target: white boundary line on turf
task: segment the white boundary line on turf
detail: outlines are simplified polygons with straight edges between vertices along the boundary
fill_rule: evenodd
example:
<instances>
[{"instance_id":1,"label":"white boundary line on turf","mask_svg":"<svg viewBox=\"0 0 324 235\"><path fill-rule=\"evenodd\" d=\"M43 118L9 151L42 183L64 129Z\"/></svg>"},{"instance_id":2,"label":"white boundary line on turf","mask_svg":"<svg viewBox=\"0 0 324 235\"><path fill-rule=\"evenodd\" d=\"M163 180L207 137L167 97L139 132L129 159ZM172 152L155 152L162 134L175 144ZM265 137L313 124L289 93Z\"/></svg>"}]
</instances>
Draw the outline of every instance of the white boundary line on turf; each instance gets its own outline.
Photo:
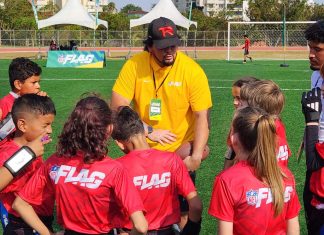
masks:
<instances>
[{"instance_id":1,"label":"white boundary line on turf","mask_svg":"<svg viewBox=\"0 0 324 235\"><path fill-rule=\"evenodd\" d=\"M305 88L307 89L295 88L297 89L283 88L280 90L287 91L306 91L310 89ZM233 87L219 87L211 86L210 89L230 89Z\"/></svg>"},{"instance_id":2,"label":"white boundary line on turf","mask_svg":"<svg viewBox=\"0 0 324 235\"><path fill-rule=\"evenodd\" d=\"M112 79L108 78L106 79L88 78L42 78L41 81L92 81L115 81L116 79L117 78ZM294 80L282 79L280 80L275 80L275 82L310 82L310 80L298 80L300 79ZM208 79L208 81L223 82L231 82L231 83L236 80L224 80L212 79ZM0 81L6 81L9 79L0 79Z\"/></svg>"}]
</instances>

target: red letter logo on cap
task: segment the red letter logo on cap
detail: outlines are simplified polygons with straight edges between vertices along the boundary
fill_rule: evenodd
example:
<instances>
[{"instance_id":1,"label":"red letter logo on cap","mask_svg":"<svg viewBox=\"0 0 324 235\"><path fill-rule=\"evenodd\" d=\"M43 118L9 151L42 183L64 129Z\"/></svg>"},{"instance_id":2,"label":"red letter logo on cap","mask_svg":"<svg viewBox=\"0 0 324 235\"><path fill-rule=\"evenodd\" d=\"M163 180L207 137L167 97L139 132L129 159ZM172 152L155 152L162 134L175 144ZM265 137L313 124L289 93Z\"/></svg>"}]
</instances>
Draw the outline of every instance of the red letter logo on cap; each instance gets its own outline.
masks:
<instances>
[{"instance_id":1,"label":"red letter logo on cap","mask_svg":"<svg viewBox=\"0 0 324 235\"><path fill-rule=\"evenodd\" d=\"M159 28L159 29L161 32L164 39L166 36L166 34L168 34L172 36L174 35L173 30L174 29L170 26L167 26L163 27Z\"/></svg>"}]
</instances>

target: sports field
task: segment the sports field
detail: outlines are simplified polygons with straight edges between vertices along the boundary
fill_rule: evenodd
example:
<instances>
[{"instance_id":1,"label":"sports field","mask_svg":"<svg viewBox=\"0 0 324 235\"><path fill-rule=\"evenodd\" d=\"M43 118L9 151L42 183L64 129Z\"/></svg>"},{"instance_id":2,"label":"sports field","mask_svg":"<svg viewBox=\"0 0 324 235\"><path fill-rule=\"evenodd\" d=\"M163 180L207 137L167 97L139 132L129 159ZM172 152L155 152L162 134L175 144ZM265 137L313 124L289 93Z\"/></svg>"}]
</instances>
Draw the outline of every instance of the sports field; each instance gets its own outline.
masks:
<instances>
[{"instance_id":1,"label":"sports field","mask_svg":"<svg viewBox=\"0 0 324 235\"><path fill-rule=\"evenodd\" d=\"M310 88L310 79L311 71L308 65L308 61L287 61L290 67L284 68L279 66L282 61L255 61L251 63L244 64L240 61L202 60L197 61L203 68L208 76L213 100L213 108L211 114L212 125L209 140L209 144L211 151L209 158L203 162L197 173L197 187L199 194L203 201L204 207L202 229L201 234L216 234L216 220L209 216L207 212L214 178L221 170L223 166L223 157L226 147L226 138L233 112L233 108L231 92L231 85L233 81L242 76L254 76L261 79L270 79L276 82L283 90L286 98L286 102L284 110L282 114L282 118L286 126L288 142L292 151L292 156L289 161L289 167L295 176L299 198L302 204L302 191L304 182L305 166L305 155L302 158L299 164L296 159L296 153L303 133L304 121L301 111L300 98L302 92ZM52 137L54 141L46 147L46 151L45 158L55 151L56 138L61 131L62 126L77 100L86 92L95 92L101 94L104 98L109 99L114 82L125 60L108 60L106 69L51 69L45 67L46 61L37 61L42 67L43 71L41 85L42 90L46 91L53 100L56 106L57 114L54 124ZM0 97L6 95L10 89L8 79L8 66L11 60L0 60ZM108 154L114 158L123 155L111 141ZM303 209L300 214L301 234L306 234L306 228Z\"/></svg>"}]
</instances>

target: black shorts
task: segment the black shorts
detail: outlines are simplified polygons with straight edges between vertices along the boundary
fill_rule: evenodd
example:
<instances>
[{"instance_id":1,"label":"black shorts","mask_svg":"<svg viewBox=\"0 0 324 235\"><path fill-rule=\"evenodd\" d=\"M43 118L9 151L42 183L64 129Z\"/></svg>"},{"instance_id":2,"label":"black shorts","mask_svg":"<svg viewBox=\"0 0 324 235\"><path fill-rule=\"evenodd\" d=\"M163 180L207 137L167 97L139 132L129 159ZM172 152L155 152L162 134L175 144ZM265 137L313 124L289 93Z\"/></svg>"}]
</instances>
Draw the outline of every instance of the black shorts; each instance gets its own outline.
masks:
<instances>
[{"instance_id":1,"label":"black shorts","mask_svg":"<svg viewBox=\"0 0 324 235\"><path fill-rule=\"evenodd\" d=\"M69 230L65 230L64 235L89 235L85 233L80 233L75 231ZM114 235L114 231L112 229L110 232L101 234L99 235Z\"/></svg>"},{"instance_id":2,"label":"black shorts","mask_svg":"<svg viewBox=\"0 0 324 235\"><path fill-rule=\"evenodd\" d=\"M180 195L178 196L180 205L180 211L183 212L188 212L189 210L189 205L186 199ZM189 174L191 179L195 186L196 172L194 171L190 171Z\"/></svg>"},{"instance_id":3,"label":"black shorts","mask_svg":"<svg viewBox=\"0 0 324 235\"><path fill-rule=\"evenodd\" d=\"M15 216L11 214L8 214L8 218L9 222L5 229L3 233L5 235L33 235L35 234L33 229L21 218ZM52 224L53 220L53 216L43 217L45 216L40 216L40 218L42 221L51 232L53 232Z\"/></svg>"},{"instance_id":4,"label":"black shorts","mask_svg":"<svg viewBox=\"0 0 324 235\"><path fill-rule=\"evenodd\" d=\"M249 50L247 49L244 50L244 55L249 55Z\"/></svg>"}]
</instances>

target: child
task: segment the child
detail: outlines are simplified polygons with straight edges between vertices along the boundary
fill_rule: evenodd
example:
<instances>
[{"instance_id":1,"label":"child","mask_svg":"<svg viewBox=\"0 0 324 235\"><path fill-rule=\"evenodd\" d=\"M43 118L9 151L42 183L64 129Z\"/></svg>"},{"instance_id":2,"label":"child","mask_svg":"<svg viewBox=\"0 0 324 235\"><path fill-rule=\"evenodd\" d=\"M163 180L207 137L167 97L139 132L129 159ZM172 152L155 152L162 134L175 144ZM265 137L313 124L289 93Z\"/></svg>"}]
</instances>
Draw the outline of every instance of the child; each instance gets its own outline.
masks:
<instances>
[{"instance_id":1,"label":"child","mask_svg":"<svg viewBox=\"0 0 324 235\"><path fill-rule=\"evenodd\" d=\"M247 77L243 77L233 82L235 83L232 84L232 88L233 104L235 109L236 109L241 106L241 100L240 93L242 86L246 84L255 82L260 80L254 77L248 76Z\"/></svg>"},{"instance_id":2,"label":"child","mask_svg":"<svg viewBox=\"0 0 324 235\"><path fill-rule=\"evenodd\" d=\"M321 91L319 88L315 88L310 91L303 93L301 103L306 125L305 130L305 142L306 162L307 168L305 185L304 190L304 201L308 231L309 234L324 234L324 143L318 138L319 134L318 130L321 112L323 108L321 102Z\"/></svg>"},{"instance_id":3,"label":"child","mask_svg":"<svg viewBox=\"0 0 324 235\"><path fill-rule=\"evenodd\" d=\"M79 101L65 124L59 139L56 153L51 156L33 176L16 199L13 206L26 222L41 234L50 234L48 230L39 219L28 202L38 205L42 203L42 193L55 198L58 222L65 228L65 235L82 234L108 234L114 227L113 220L120 208L129 216L134 225L133 234L145 234L147 230L147 223L143 214L143 205L137 191L123 166L118 162L107 156L107 142L112 131L112 112L105 101L95 96L89 96Z\"/></svg>"},{"instance_id":4,"label":"child","mask_svg":"<svg viewBox=\"0 0 324 235\"><path fill-rule=\"evenodd\" d=\"M251 83L257 81L259 81L259 79L253 77L247 76L248 77L243 77L237 80L233 83L232 88L233 104L235 109L236 109L241 106L241 99L240 95L241 87L245 84ZM225 154L224 169L226 169L232 165L233 165L233 160L235 156L235 154L231 147L230 136L230 132L229 132L227 140L227 146L228 144L227 150Z\"/></svg>"},{"instance_id":5,"label":"child","mask_svg":"<svg viewBox=\"0 0 324 235\"><path fill-rule=\"evenodd\" d=\"M247 34L245 34L244 37L244 46L241 48L244 49L244 58L243 63L246 63L246 58L249 58L252 63L252 58L253 57L249 56L250 40Z\"/></svg>"},{"instance_id":6,"label":"child","mask_svg":"<svg viewBox=\"0 0 324 235\"><path fill-rule=\"evenodd\" d=\"M231 134L232 145L236 155L237 164L221 172L215 179L209 210L209 214L219 219L219 235L230 234L299 234L299 227L298 216L300 208L293 175L286 167L280 168L276 160L276 128L274 118L259 108L245 107L236 111L232 125L232 136Z\"/></svg>"},{"instance_id":7,"label":"child","mask_svg":"<svg viewBox=\"0 0 324 235\"><path fill-rule=\"evenodd\" d=\"M36 94L43 96L46 96L46 92L40 91L40 77L42 70L36 63L32 61L27 58L20 57L12 60L11 64L9 66L9 81L11 88L11 90L8 95L7 95L0 100L0 121L4 119L11 110L15 99L22 95L31 93Z\"/></svg>"},{"instance_id":8,"label":"child","mask_svg":"<svg viewBox=\"0 0 324 235\"><path fill-rule=\"evenodd\" d=\"M264 80L262 81L258 81L251 83L247 84L241 88L241 93L242 107L246 106L257 107L261 108L269 114L274 115L275 119L277 138L278 142L277 153L277 160L279 164L283 166L288 167L288 158L292 155L287 141L285 127L280 117L280 113L282 112L284 106L285 98L281 90L277 84L270 80Z\"/></svg>"},{"instance_id":9,"label":"child","mask_svg":"<svg viewBox=\"0 0 324 235\"><path fill-rule=\"evenodd\" d=\"M184 164L180 157L174 153L151 149L146 141L144 127L137 113L127 106L121 106L117 114L116 123L112 136L116 141L118 145L127 155L116 160L123 164L132 178L134 183L138 190L142 199L147 212L146 217L149 224L149 233L159 232L165 234L174 234L172 225L180 222L180 211L178 197L179 194L183 195L189 203L189 219L183 230L183 234L195 234L199 234L201 221L202 205L192 181ZM128 230L132 227L132 223L128 220L124 226Z\"/></svg>"},{"instance_id":10,"label":"child","mask_svg":"<svg viewBox=\"0 0 324 235\"><path fill-rule=\"evenodd\" d=\"M15 100L12 110L13 121L14 121L16 128L13 138L9 138L4 144L0 146L0 162L1 166L5 166L5 162L9 157L23 146L35 140L41 136L45 139L50 139L50 135L52 132L51 126L56 113L54 105L50 98L46 96L41 96L34 94L26 94ZM12 180L0 193L0 199L9 214L9 224L5 227L4 234L15 234L19 231L23 234L33 234L33 229L24 223L17 213L12 207L12 204L16 196L16 193L19 192L34 173L42 164L42 157L37 157L20 175ZM35 207L35 211L39 214L50 229L51 229L53 206L53 200L48 200L48 202ZM43 198L47 196L42 194Z\"/></svg>"}]
</instances>

